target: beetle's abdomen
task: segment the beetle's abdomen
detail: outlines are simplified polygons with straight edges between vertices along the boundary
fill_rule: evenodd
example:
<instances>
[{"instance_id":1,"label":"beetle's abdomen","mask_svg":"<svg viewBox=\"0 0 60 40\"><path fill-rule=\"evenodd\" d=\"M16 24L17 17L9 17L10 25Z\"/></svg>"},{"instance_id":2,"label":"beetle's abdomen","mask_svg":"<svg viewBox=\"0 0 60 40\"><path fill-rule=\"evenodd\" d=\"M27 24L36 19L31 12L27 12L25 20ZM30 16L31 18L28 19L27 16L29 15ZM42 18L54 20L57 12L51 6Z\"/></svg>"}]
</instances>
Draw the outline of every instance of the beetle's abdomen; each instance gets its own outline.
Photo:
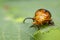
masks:
<instances>
[{"instance_id":1,"label":"beetle's abdomen","mask_svg":"<svg viewBox=\"0 0 60 40\"><path fill-rule=\"evenodd\" d=\"M34 19L35 17L35 22L33 23L38 25L41 24L42 25L45 21L46 23L50 20L51 20L50 14L47 12L42 12L40 11L36 13Z\"/></svg>"}]
</instances>

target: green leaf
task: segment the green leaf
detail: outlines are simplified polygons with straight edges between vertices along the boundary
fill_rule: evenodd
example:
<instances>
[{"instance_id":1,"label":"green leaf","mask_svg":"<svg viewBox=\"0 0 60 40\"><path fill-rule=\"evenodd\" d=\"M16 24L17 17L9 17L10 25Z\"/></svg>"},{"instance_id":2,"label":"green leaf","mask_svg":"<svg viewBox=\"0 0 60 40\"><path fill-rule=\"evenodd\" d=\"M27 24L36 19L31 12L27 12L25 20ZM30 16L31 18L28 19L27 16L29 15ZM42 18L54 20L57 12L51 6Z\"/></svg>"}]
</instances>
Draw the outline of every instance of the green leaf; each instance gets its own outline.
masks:
<instances>
[{"instance_id":1,"label":"green leaf","mask_svg":"<svg viewBox=\"0 0 60 40\"><path fill-rule=\"evenodd\" d=\"M60 40L60 30L58 29L50 29L50 30L46 32L45 30L45 32L41 32L41 30L40 30L34 34L34 36L35 40Z\"/></svg>"},{"instance_id":2,"label":"green leaf","mask_svg":"<svg viewBox=\"0 0 60 40\"><path fill-rule=\"evenodd\" d=\"M0 26L0 40L33 40L34 36L33 38L34 31L35 33L37 29L36 30L33 26L32 29L30 26L33 24L25 23L26 24L21 23L17 23L10 21L3 21Z\"/></svg>"}]
</instances>

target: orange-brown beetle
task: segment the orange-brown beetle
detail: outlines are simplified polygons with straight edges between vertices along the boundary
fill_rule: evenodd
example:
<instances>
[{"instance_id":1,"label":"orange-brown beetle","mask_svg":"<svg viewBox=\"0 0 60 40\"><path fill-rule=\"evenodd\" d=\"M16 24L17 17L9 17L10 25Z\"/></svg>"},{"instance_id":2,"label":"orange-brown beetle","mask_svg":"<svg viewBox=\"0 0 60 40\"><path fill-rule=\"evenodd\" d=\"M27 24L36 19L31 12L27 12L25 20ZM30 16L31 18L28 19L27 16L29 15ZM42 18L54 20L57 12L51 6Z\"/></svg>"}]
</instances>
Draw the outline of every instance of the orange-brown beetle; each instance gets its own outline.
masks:
<instances>
[{"instance_id":1,"label":"orange-brown beetle","mask_svg":"<svg viewBox=\"0 0 60 40\"><path fill-rule=\"evenodd\" d=\"M25 22L26 19L32 19L33 21L33 25L35 25L39 28L37 29L40 29L40 25L46 25L44 24L50 25L54 25L54 22L52 21L51 14L48 10L44 9L39 9L35 12L35 16L32 18L25 18L23 22Z\"/></svg>"}]
</instances>

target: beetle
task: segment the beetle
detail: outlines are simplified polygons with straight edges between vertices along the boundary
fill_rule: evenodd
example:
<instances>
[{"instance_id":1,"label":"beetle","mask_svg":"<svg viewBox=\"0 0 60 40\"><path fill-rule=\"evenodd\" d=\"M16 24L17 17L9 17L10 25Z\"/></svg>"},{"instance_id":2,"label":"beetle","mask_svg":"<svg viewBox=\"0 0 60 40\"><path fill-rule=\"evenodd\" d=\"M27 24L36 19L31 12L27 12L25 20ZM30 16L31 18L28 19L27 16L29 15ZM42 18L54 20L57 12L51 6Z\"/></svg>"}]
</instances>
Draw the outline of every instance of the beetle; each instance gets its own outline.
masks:
<instances>
[{"instance_id":1,"label":"beetle","mask_svg":"<svg viewBox=\"0 0 60 40\"><path fill-rule=\"evenodd\" d=\"M41 25L47 25L45 24L50 25L54 25L54 21L53 23L51 16L52 17L51 13L49 13L51 12L45 9L39 9L35 12L35 16L33 18L29 17L31 18L28 17L24 19L23 23L25 23L25 20L28 19L32 19L33 21L33 25L31 27L34 25L36 25L36 26L38 29L39 30Z\"/></svg>"}]
</instances>

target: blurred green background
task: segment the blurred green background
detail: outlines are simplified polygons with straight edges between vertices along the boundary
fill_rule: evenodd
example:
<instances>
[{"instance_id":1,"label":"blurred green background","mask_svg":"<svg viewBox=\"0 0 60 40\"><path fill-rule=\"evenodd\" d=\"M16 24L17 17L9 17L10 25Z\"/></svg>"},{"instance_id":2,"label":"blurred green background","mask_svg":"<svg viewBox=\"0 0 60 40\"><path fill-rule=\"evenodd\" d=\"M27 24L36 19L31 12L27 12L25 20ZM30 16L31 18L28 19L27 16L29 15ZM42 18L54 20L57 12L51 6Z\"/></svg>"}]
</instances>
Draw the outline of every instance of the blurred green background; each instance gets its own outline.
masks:
<instances>
[{"instance_id":1,"label":"blurred green background","mask_svg":"<svg viewBox=\"0 0 60 40\"><path fill-rule=\"evenodd\" d=\"M34 36L33 38L34 31L35 32L38 30L34 28L29 28L31 24L32 26L32 21L31 23L28 19L26 22L28 22L24 24L22 23L24 19L24 18L29 17L33 17L35 13L36 10L42 8L49 10L51 12L53 21L55 22L55 27L56 27L60 28L59 25L60 27L60 0L0 0L0 40L33 40Z\"/></svg>"}]
</instances>

